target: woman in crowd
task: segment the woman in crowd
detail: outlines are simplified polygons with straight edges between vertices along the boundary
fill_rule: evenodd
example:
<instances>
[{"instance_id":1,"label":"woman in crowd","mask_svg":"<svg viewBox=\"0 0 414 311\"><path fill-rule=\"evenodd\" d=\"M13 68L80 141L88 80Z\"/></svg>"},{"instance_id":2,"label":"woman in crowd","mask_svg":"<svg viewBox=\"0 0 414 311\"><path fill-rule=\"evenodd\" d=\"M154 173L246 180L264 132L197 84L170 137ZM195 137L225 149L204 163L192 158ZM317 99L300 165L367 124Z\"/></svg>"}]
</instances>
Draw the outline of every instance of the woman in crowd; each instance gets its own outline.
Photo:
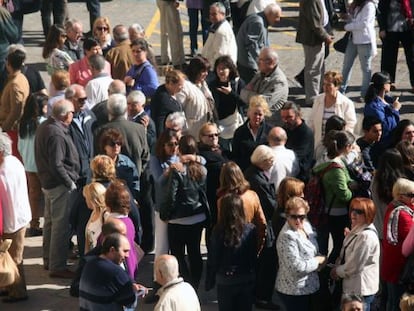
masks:
<instances>
[{"instance_id":1,"label":"woman in crowd","mask_svg":"<svg viewBox=\"0 0 414 311\"><path fill-rule=\"evenodd\" d=\"M177 99L181 104L186 117L188 129L188 133L198 138L199 131L204 122L215 121L217 118L214 106L214 99L208 86L205 80L208 74L210 67L210 65L207 59L201 56L198 56L191 59L186 71L188 79L184 84L182 90L177 95Z\"/></svg>"},{"instance_id":2,"label":"woman in crowd","mask_svg":"<svg viewBox=\"0 0 414 311\"><path fill-rule=\"evenodd\" d=\"M123 135L118 129L114 128L106 128L100 136L100 149L102 153L107 155L114 161L116 168L116 176L117 178L125 181L129 189L132 194L134 199L138 200L139 190L139 176L136 165L132 161L129 157L121 153L121 148L124 142Z\"/></svg>"},{"instance_id":3,"label":"woman in crowd","mask_svg":"<svg viewBox=\"0 0 414 311\"><path fill-rule=\"evenodd\" d=\"M28 236L38 236L42 235L42 230L40 227L40 218L42 214L41 202L42 194L41 186L39 178L37 174L37 168L34 155L35 137L35 133L38 126L41 122L40 117L42 114L41 110L42 102L46 100L47 102L47 96L43 95L31 95L27 100L20 123L19 130L18 149L24 163L28 185L28 191L32 217L28 231Z\"/></svg>"},{"instance_id":4,"label":"woman in crowd","mask_svg":"<svg viewBox=\"0 0 414 311\"><path fill-rule=\"evenodd\" d=\"M267 143L267 136L272 126L266 124L265 116L270 116L271 114L268 104L264 97L260 96L254 96L250 99L248 111L247 112L248 120L234 132L233 143L232 157L242 170L245 170L250 164L250 157L254 150L258 145Z\"/></svg>"},{"instance_id":5,"label":"woman in crowd","mask_svg":"<svg viewBox=\"0 0 414 311\"><path fill-rule=\"evenodd\" d=\"M378 118L382 123L382 134L380 142L380 150L379 154L383 152L390 145L392 136L391 134L393 130L397 125L400 119L399 111L401 107L401 103L398 101L399 97L393 98L388 94L390 91L391 82L389 74L384 72L377 72L372 75L371 82L368 88L365 98L364 116L373 116ZM377 163L376 159L373 164Z\"/></svg>"},{"instance_id":6,"label":"woman in crowd","mask_svg":"<svg viewBox=\"0 0 414 311\"><path fill-rule=\"evenodd\" d=\"M131 250L130 248L129 256L125 258L126 264L128 269L128 273L132 280L135 280L138 266L138 261L136 249L135 244L135 227L132 221L128 216L130 209L130 201L131 199L130 194L126 186L122 181L118 180L114 180L108 185L105 195L105 203L107 207L108 211L108 216L120 219L126 226L127 231L126 236L130 244Z\"/></svg>"},{"instance_id":7,"label":"woman in crowd","mask_svg":"<svg viewBox=\"0 0 414 311\"><path fill-rule=\"evenodd\" d=\"M244 173L246 179L250 184L251 189L257 193L266 219L266 234L264 246L258 258L256 288L256 306L265 308L276 307L272 301L273 291L275 283L277 271L277 265L275 264L277 260L276 249L276 239L273 231L272 220L276 206L276 194L274 186L270 181L268 176L274 161L274 154L272 149L265 145L259 145L254 151L251 157L251 165Z\"/></svg>"},{"instance_id":8,"label":"woman in crowd","mask_svg":"<svg viewBox=\"0 0 414 311\"><path fill-rule=\"evenodd\" d=\"M229 55L225 55L217 58L214 65L214 79L209 83L209 87L212 93L215 103L215 107L217 111L218 120L217 120L220 130L220 144L224 150L231 152L232 148L232 140L235 131L239 126L243 124L243 119L240 113L246 105L239 96L241 91L244 87L245 83L239 76L236 66Z\"/></svg>"},{"instance_id":9,"label":"woman in crowd","mask_svg":"<svg viewBox=\"0 0 414 311\"><path fill-rule=\"evenodd\" d=\"M206 193L210 208L211 218L210 229L216 224L217 218L217 191L219 187L219 178L222 165L227 162L227 158L222 151L219 142L219 132L216 124L207 122L201 127L199 135L199 143L198 145L199 153L206 161L205 166L207 170L207 186ZM208 243L210 230L207 230L207 235L206 240Z\"/></svg>"},{"instance_id":10,"label":"woman in crowd","mask_svg":"<svg viewBox=\"0 0 414 311\"><path fill-rule=\"evenodd\" d=\"M52 113L52 108L55 103L60 100L65 98L65 93L67 88L71 85L69 73L65 70L57 70L52 74L51 78L50 89L53 90L53 94L48 98L47 111L47 116L50 116Z\"/></svg>"},{"instance_id":11,"label":"woman in crowd","mask_svg":"<svg viewBox=\"0 0 414 311\"><path fill-rule=\"evenodd\" d=\"M324 76L323 87L324 93L321 94L315 97L310 118L309 125L314 132L314 140L317 144L326 135L325 128L327 120L334 115L343 118L345 123L345 130L353 133L357 121L354 103L339 91L339 88L342 82L342 75L334 71L327 71Z\"/></svg>"},{"instance_id":12,"label":"woman in crowd","mask_svg":"<svg viewBox=\"0 0 414 311\"><path fill-rule=\"evenodd\" d=\"M57 70L64 70L68 71L69 67L73 62L71 58L67 53L62 50L64 43L66 39L66 31L60 26L55 24L50 27L48 35L44 45L42 55L46 62L47 71L50 76Z\"/></svg>"},{"instance_id":13,"label":"woman in crowd","mask_svg":"<svg viewBox=\"0 0 414 311\"><path fill-rule=\"evenodd\" d=\"M217 193L218 200L217 204L218 218L218 223L220 219L221 197L228 193L234 193L240 195L243 201L243 206L247 223L252 223L256 226L257 232L257 239L258 253L263 248L266 231L266 219L263 212L258 195L251 189L249 183L245 178L239 166L234 162L231 161L223 164L220 174L220 187Z\"/></svg>"},{"instance_id":14,"label":"woman in crowd","mask_svg":"<svg viewBox=\"0 0 414 311\"><path fill-rule=\"evenodd\" d=\"M380 239L382 239L383 235L384 217L387 206L393 199L392 191L394 183L400 178L405 177L403 162L402 157L399 151L393 148L394 149L389 149L384 152L381 157L371 185L372 198L376 207L376 212L374 222L376 228Z\"/></svg>"},{"instance_id":15,"label":"woman in crowd","mask_svg":"<svg viewBox=\"0 0 414 311\"><path fill-rule=\"evenodd\" d=\"M384 219L382 249L382 256L380 276L386 285L387 291L387 311L397 311L399 302L404 290L404 286L399 282L401 273L407 259L402 252L402 245L410 230L413 224L414 208L414 182L404 178L399 178L395 183L392 190L393 200L388 204Z\"/></svg>"},{"instance_id":16,"label":"woman in crowd","mask_svg":"<svg viewBox=\"0 0 414 311\"><path fill-rule=\"evenodd\" d=\"M124 81L127 87L127 91L137 90L142 91L147 98L151 98L154 94L158 86L159 86L157 74L154 68L147 58L148 44L145 39L137 39L131 42L131 48L134 59L134 64L128 71L125 76Z\"/></svg>"},{"instance_id":17,"label":"woman in crowd","mask_svg":"<svg viewBox=\"0 0 414 311\"><path fill-rule=\"evenodd\" d=\"M351 33L347 45L344 57L342 74L344 78L344 81L341 87L341 92L345 93L351 77L352 66L356 57L359 57L362 73L361 96L365 97L370 82L371 74L371 65L372 59L377 53L376 33L375 29L376 13L376 9L377 3L373 1L359 0L354 0L349 7L349 13L346 21L345 30Z\"/></svg>"},{"instance_id":18,"label":"woman in crowd","mask_svg":"<svg viewBox=\"0 0 414 311\"><path fill-rule=\"evenodd\" d=\"M70 82L72 84L79 84L85 87L88 82L92 79L92 74L88 59L91 55L102 54L102 49L97 40L93 38L86 38L83 42L84 57L81 59L75 62L69 66ZM110 63L106 61L104 71L106 73L111 74L111 67Z\"/></svg>"},{"instance_id":19,"label":"woman in crowd","mask_svg":"<svg viewBox=\"0 0 414 311\"><path fill-rule=\"evenodd\" d=\"M393 138L393 141L392 146L394 147L401 141L407 141L411 143L412 144L414 144L414 122L408 119L404 119L404 120L399 121L392 134Z\"/></svg>"},{"instance_id":20,"label":"woman in crowd","mask_svg":"<svg viewBox=\"0 0 414 311\"><path fill-rule=\"evenodd\" d=\"M111 28L110 24L109 19L108 17L101 17L103 16L99 17L94 21L93 28L92 32L95 39L99 44L101 48L103 55L105 56L110 49L115 46L115 42L112 38L111 33Z\"/></svg>"},{"instance_id":21,"label":"woman in crowd","mask_svg":"<svg viewBox=\"0 0 414 311\"><path fill-rule=\"evenodd\" d=\"M180 92L184 85L186 76L180 71L176 70L171 70L166 72L165 77L165 84L159 86L152 97L151 102L151 116L155 123L157 135L158 138L164 130L164 122L167 116L168 115L174 112L181 112L183 109L181 105L176 98L176 94Z\"/></svg>"},{"instance_id":22,"label":"woman in crowd","mask_svg":"<svg viewBox=\"0 0 414 311\"><path fill-rule=\"evenodd\" d=\"M376 208L372 200L365 198L355 198L351 201L349 214L351 221L351 230L347 232L343 244L339 257L336 262L336 266L330 271L331 277L335 280L342 279L342 293L353 293L362 296L364 301L364 311L370 311L370 307L379 288L379 273L380 251L380 246L377 232L373 223Z\"/></svg>"},{"instance_id":23,"label":"woman in crowd","mask_svg":"<svg viewBox=\"0 0 414 311\"><path fill-rule=\"evenodd\" d=\"M326 257L318 255L318 245L316 239L316 235L306 217L309 210L309 206L305 200L299 197L293 197L286 202L285 209L287 220L277 240L277 250L279 257L279 269L276 281L276 288L287 311L294 311L298 310L305 311L310 311L310 296L319 290L319 280L317 272L326 263Z\"/></svg>"},{"instance_id":24,"label":"woman in crowd","mask_svg":"<svg viewBox=\"0 0 414 311\"><path fill-rule=\"evenodd\" d=\"M97 245L98 238L101 233L101 229L104 222L104 214L106 210L105 199L106 188L100 183L96 182L91 182L93 183L88 184L83 188L82 192L86 202L87 206L92 212L85 229L85 254L86 254Z\"/></svg>"},{"instance_id":25,"label":"woman in crowd","mask_svg":"<svg viewBox=\"0 0 414 311\"><path fill-rule=\"evenodd\" d=\"M164 190L164 198L161 199L160 210L160 218L164 221L168 221L168 239L171 252L178 260L181 275L197 290L200 282L202 271L202 260L200 248L201 235L203 228L208 216L208 207L202 201L205 196L206 180L206 170L200 163L190 160L171 165L168 173L168 181ZM186 135L180 138L178 149L180 155L196 155L197 151L197 144L195 139L190 135ZM189 266L185 259L185 249L187 249Z\"/></svg>"},{"instance_id":26,"label":"woman in crowd","mask_svg":"<svg viewBox=\"0 0 414 311\"><path fill-rule=\"evenodd\" d=\"M246 219L243 206L243 202L239 195L234 193L228 193L222 197L221 201L222 207L220 210L220 220L214 228L210 241L210 247L207 262L206 291L212 289L217 283L217 298L220 311L235 310L251 310L254 300L255 270L257 258L257 233L254 225L246 222Z\"/></svg>"},{"instance_id":27,"label":"woman in crowd","mask_svg":"<svg viewBox=\"0 0 414 311\"><path fill-rule=\"evenodd\" d=\"M402 157L404 168L405 177L411 180L414 181L414 145L412 144L408 141L400 141L396 146L396 148L400 153Z\"/></svg>"},{"instance_id":28,"label":"woman in crowd","mask_svg":"<svg viewBox=\"0 0 414 311\"><path fill-rule=\"evenodd\" d=\"M342 157L344 157L352 150L352 146L355 140L354 136L348 132L344 131L330 131L332 139L327 146L327 155L330 161L320 164L312 170L317 174L327 170L323 175L322 180L324 191L324 197L329 218L327 225L318 228L318 240L321 254L328 255L328 242L329 234L332 234L333 244L333 248L329 257L331 263L338 258L344 237L343 233L349 222L348 215L348 205L352 197L352 193L353 181L350 176Z\"/></svg>"}]
</instances>

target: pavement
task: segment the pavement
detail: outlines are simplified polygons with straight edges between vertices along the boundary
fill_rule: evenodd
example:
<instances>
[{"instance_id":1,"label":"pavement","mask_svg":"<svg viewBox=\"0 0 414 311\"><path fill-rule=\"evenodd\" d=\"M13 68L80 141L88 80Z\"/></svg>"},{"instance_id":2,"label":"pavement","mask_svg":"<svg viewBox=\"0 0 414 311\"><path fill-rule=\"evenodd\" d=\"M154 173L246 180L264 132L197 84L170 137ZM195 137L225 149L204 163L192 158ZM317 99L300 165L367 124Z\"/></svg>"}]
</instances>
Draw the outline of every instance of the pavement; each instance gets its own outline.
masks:
<instances>
[{"instance_id":1,"label":"pavement","mask_svg":"<svg viewBox=\"0 0 414 311\"><path fill-rule=\"evenodd\" d=\"M24 256L24 263L29 297L27 301L14 304L5 304L0 301L0 311L7 311L34 310L68 311L78 309L78 300L69 296L68 288L71 281L60 279L51 279L43 268L42 258L42 237L31 237L26 239L26 246ZM304 103L303 89L295 82L293 77L302 69L304 63L302 47L295 42L295 28L297 24L298 12L298 0L296 1L279 1L283 9L283 17L279 25L271 30L269 36L270 43L279 53L280 65L288 78L290 89L290 99L302 104ZM121 24L129 25L136 22L141 23L146 29L147 38L158 55L160 48L159 14L154 0L114 0L102 3L101 15L109 17L112 25ZM25 45L28 51L27 64L33 64L38 68L47 86L50 80L46 72L44 61L41 55L41 45L44 41L41 24L40 13L38 12L25 16L23 34ZM402 118L412 118L414 97L410 90L408 73L402 49L400 49L397 67L396 85L398 89L395 93L403 104L402 113ZM358 61L356 61L350 86L348 96L356 101L357 112L360 120L363 106L359 98L358 86L361 82L361 74ZM81 2L70 2L68 8L70 17L75 17L84 23L84 32L88 31L89 20L86 4ZM139 265L139 282L147 286L152 286L152 265L153 255L147 255ZM206 293L201 288L199 294L203 310L217 310L216 296L214 290ZM326 70L342 70L343 54L332 50L326 62ZM180 12L185 33L183 38L186 53L190 52L188 32L188 18L185 6L181 5ZM381 48L373 63L373 72L379 71ZM140 304L136 310L153 310L153 305ZM309 114L310 107L303 107L304 118ZM335 38L341 38L344 32L335 32ZM70 263L75 269L76 261ZM199 46L203 46L199 35ZM164 79L160 77L160 83Z\"/></svg>"}]
</instances>

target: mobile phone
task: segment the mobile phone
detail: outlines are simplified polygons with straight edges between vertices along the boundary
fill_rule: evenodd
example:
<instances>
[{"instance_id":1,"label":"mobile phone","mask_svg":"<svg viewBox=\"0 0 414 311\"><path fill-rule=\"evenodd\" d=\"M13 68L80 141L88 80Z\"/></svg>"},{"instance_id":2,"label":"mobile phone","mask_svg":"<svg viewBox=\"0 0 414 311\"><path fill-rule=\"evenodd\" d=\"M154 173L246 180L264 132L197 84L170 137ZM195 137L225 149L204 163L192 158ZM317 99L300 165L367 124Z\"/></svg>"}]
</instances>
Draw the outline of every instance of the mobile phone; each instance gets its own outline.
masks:
<instances>
[{"instance_id":1,"label":"mobile phone","mask_svg":"<svg viewBox=\"0 0 414 311\"><path fill-rule=\"evenodd\" d=\"M229 86L229 82L224 82L218 81L217 86L218 87L228 87Z\"/></svg>"}]
</instances>

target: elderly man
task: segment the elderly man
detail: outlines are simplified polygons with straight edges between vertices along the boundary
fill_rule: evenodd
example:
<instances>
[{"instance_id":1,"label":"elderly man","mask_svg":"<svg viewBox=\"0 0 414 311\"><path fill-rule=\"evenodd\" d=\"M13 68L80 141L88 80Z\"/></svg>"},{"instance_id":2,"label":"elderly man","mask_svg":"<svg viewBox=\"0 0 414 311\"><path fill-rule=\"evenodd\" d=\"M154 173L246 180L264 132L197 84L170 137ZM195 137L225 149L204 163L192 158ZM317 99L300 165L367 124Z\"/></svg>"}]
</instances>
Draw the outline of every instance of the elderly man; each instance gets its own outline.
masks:
<instances>
[{"instance_id":1,"label":"elderly man","mask_svg":"<svg viewBox=\"0 0 414 311\"><path fill-rule=\"evenodd\" d=\"M17 149L18 126L24 109L25 104L30 92L30 88L28 80L22 72L22 67L26 58L26 53L21 50L16 50L9 54L8 53L6 67L9 79L1 95L0 102L0 126L2 130L8 133L13 143L12 147L14 155L20 156Z\"/></svg>"},{"instance_id":2,"label":"elderly man","mask_svg":"<svg viewBox=\"0 0 414 311\"><path fill-rule=\"evenodd\" d=\"M29 223L31 219L31 211L28 196L27 184L25 170L21 162L11 154L11 140L7 134L0 132L0 207L2 208L4 220L4 234L0 237L3 239L12 239L12 244L9 250L10 254L17 266L20 274L20 279L5 288L8 297L3 298L3 302L15 302L27 299L27 295L23 264L23 256L26 227Z\"/></svg>"},{"instance_id":3,"label":"elderly man","mask_svg":"<svg viewBox=\"0 0 414 311\"><path fill-rule=\"evenodd\" d=\"M249 15L242 24L237 34L237 43L238 51L237 64L240 76L245 82L249 82L254 76L258 69L256 61L262 48L269 45L267 28L270 26L275 26L280 20L282 12L281 8L275 3L267 5L263 12L261 12Z\"/></svg>"},{"instance_id":4,"label":"elderly man","mask_svg":"<svg viewBox=\"0 0 414 311\"><path fill-rule=\"evenodd\" d=\"M306 183L308 179L313 162L314 141L313 132L306 124L301 115L301 111L299 106L292 102L288 101L283 106L280 111L282 122L283 120L285 130L288 138L286 143L286 147L293 150L297 157L299 165L299 173L297 177Z\"/></svg>"},{"instance_id":5,"label":"elderly man","mask_svg":"<svg viewBox=\"0 0 414 311\"><path fill-rule=\"evenodd\" d=\"M283 128L279 127L275 127L271 129L268 135L268 142L270 147L272 148L275 160L271 172L270 181L274 184L276 192L278 188L280 183L285 177L290 176L296 176L299 172L299 167L295 152L291 150L286 148L285 145L287 141L287 133Z\"/></svg>"},{"instance_id":6,"label":"elderly man","mask_svg":"<svg viewBox=\"0 0 414 311\"><path fill-rule=\"evenodd\" d=\"M138 170L138 174L140 175L145 167L149 159L149 152L145 128L142 124L133 122L126 119L127 111L127 100L124 94L111 94L108 99L107 106L110 122L103 126L102 129L109 128L116 128L121 131L124 139L121 152L129 156L136 165Z\"/></svg>"},{"instance_id":7,"label":"elderly man","mask_svg":"<svg viewBox=\"0 0 414 311\"><path fill-rule=\"evenodd\" d=\"M278 53L271 48L266 47L261 50L258 59L258 65L259 71L241 92L240 97L247 105L249 102L251 97L257 95L262 95L266 100L273 115L266 121L273 125L281 125L279 114L279 110L287 100L289 91L287 78L279 65Z\"/></svg>"},{"instance_id":8,"label":"elderly man","mask_svg":"<svg viewBox=\"0 0 414 311\"><path fill-rule=\"evenodd\" d=\"M67 52L74 62L78 61L82 58L84 54L83 49L81 42L83 35L83 25L79 20L75 19L68 19L65 23L65 28L67 36L66 40L63 47L63 51Z\"/></svg>"},{"instance_id":9,"label":"elderly man","mask_svg":"<svg viewBox=\"0 0 414 311\"><path fill-rule=\"evenodd\" d=\"M316 0L305 0L300 1L299 12L299 23L296 38L296 42L301 43L303 46L305 59L304 77L306 82L305 87L306 103L312 105L314 97L320 93L321 85L321 78L324 73L325 44L330 44L333 40L333 38L325 29L329 22L329 16L324 1Z\"/></svg>"},{"instance_id":10,"label":"elderly man","mask_svg":"<svg viewBox=\"0 0 414 311\"><path fill-rule=\"evenodd\" d=\"M130 69L134 62L134 60L131 49L130 44L128 29L123 25L116 25L113 29L113 36L116 43L116 46L109 50L106 56L106 59L111 65L112 78L123 80L126 75L127 71Z\"/></svg>"},{"instance_id":11,"label":"elderly man","mask_svg":"<svg viewBox=\"0 0 414 311\"><path fill-rule=\"evenodd\" d=\"M72 278L75 274L67 268L68 243L70 234L69 221L69 207L68 203L70 195L77 187L75 182L78 180L80 168L79 163L79 155L70 135L69 127L72 122L75 109L73 103L64 99L56 102L52 109L52 115L37 128L35 140L35 158L42 189L45 195L44 225L43 236L43 252L44 268L50 271L49 277Z\"/></svg>"},{"instance_id":12,"label":"elderly man","mask_svg":"<svg viewBox=\"0 0 414 311\"><path fill-rule=\"evenodd\" d=\"M237 61L237 45L233 30L230 24L226 19L226 9L221 2L214 2L210 7L210 20L211 24L208 36L202 50L201 55L207 59L211 65L214 65L217 58L224 55L229 55L235 64Z\"/></svg>"},{"instance_id":13,"label":"elderly man","mask_svg":"<svg viewBox=\"0 0 414 311\"><path fill-rule=\"evenodd\" d=\"M159 300L154 309L154 311L169 310L192 311L197 311L201 310L200 303L196 293L191 285L178 276L179 275L177 259L171 255L160 255L155 261L154 267L156 279L156 281L163 286L158 290Z\"/></svg>"},{"instance_id":14,"label":"elderly man","mask_svg":"<svg viewBox=\"0 0 414 311\"><path fill-rule=\"evenodd\" d=\"M105 67L106 63L105 58L99 54L94 54L96 55L91 55L88 59L90 67L92 74L92 79L86 84L85 89L86 94L88 99L89 109L93 108L97 104L108 99L108 89L113 80L110 74L105 71Z\"/></svg>"}]
</instances>

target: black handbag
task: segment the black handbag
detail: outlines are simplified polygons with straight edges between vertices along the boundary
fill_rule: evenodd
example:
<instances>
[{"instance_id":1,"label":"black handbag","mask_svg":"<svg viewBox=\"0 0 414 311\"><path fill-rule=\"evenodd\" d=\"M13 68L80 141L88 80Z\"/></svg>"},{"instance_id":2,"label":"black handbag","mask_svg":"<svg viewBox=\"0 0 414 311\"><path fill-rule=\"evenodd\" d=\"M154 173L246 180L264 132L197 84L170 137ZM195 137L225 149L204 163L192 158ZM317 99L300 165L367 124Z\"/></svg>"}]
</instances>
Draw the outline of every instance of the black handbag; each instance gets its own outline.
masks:
<instances>
[{"instance_id":1,"label":"black handbag","mask_svg":"<svg viewBox=\"0 0 414 311\"><path fill-rule=\"evenodd\" d=\"M333 44L334 49L337 51L341 53L345 53L348 43L348 42L350 39L351 32L347 31L342 38L337 41Z\"/></svg>"}]
</instances>

